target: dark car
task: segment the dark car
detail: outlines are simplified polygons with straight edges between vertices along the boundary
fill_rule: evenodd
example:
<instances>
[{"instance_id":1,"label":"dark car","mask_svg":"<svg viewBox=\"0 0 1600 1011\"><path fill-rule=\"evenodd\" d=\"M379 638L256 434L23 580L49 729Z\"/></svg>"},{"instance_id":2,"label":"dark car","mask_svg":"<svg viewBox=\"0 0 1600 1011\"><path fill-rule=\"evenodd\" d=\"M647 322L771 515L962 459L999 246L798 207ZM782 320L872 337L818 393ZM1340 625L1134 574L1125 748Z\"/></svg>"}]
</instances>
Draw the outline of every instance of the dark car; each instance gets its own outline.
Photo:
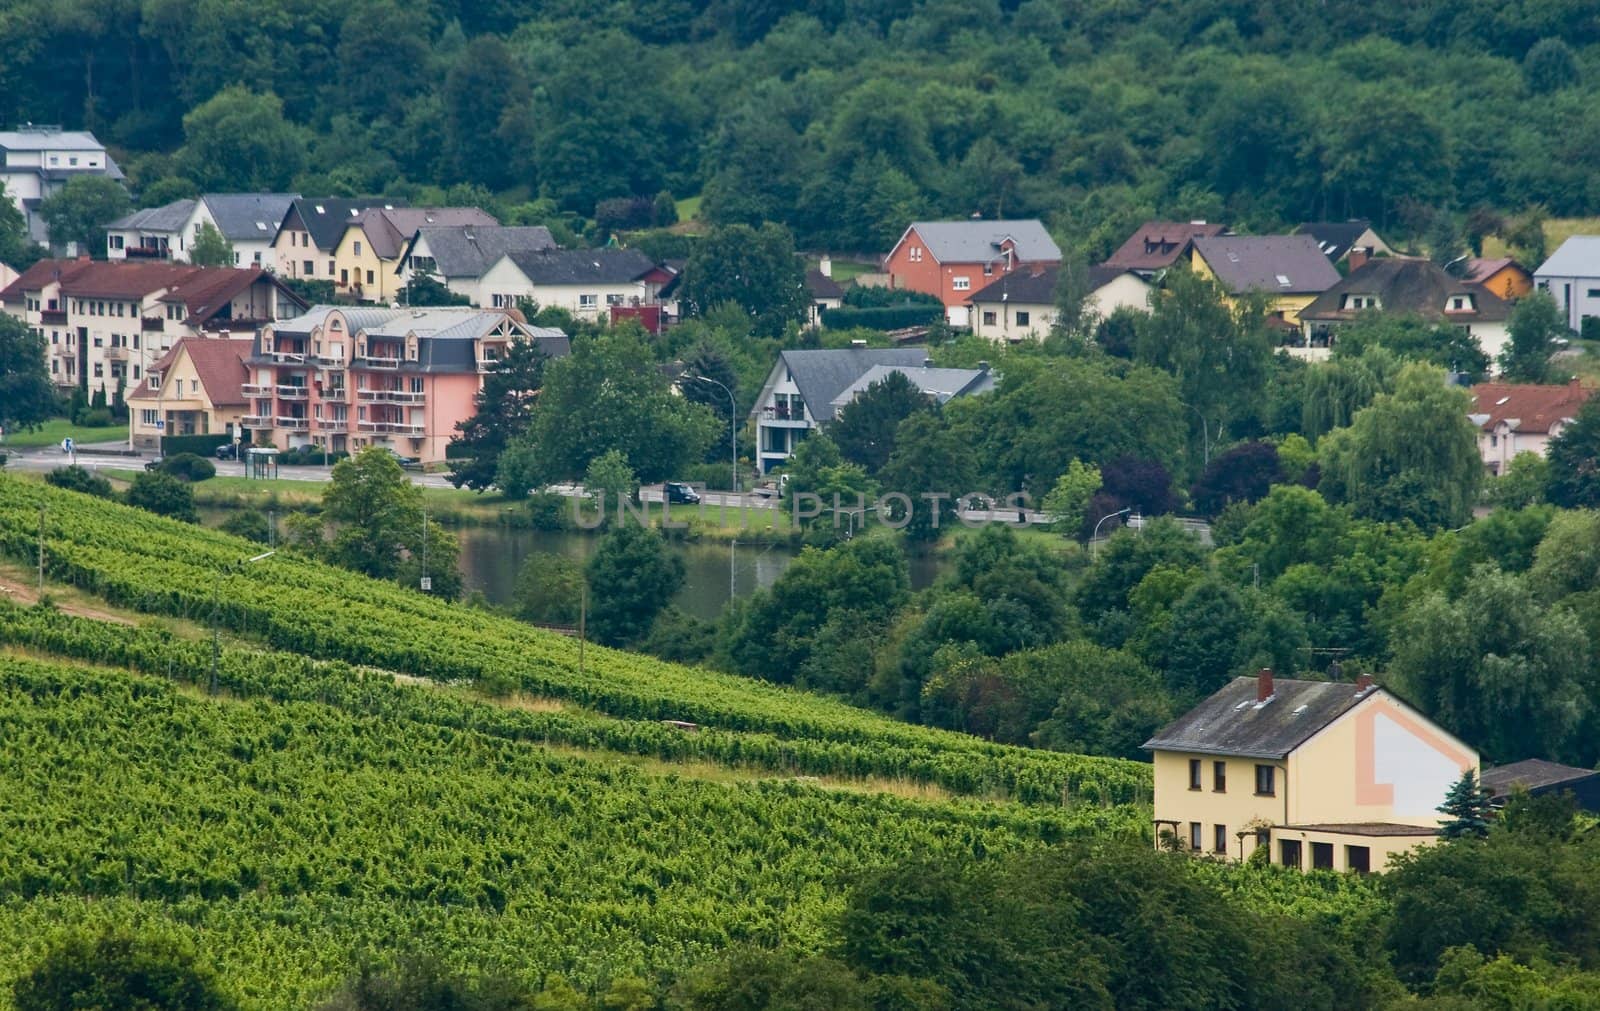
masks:
<instances>
[{"instance_id":1,"label":"dark car","mask_svg":"<svg viewBox=\"0 0 1600 1011\"><path fill-rule=\"evenodd\" d=\"M232 442L226 442L217 446L214 454L216 459L221 460L234 460L238 459L239 451L239 444Z\"/></svg>"},{"instance_id":2,"label":"dark car","mask_svg":"<svg viewBox=\"0 0 1600 1011\"><path fill-rule=\"evenodd\" d=\"M395 460L403 469L410 470L418 470L422 469L422 463L420 458L404 456L390 447L383 447Z\"/></svg>"},{"instance_id":3,"label":"dark car","mask_svg":"<svg viewBox=\"0 0 1600 1011\"><path fill-rule=\"evenodd\" d=\"M697 504L701 502L701 495L690 485L680 482L666 482L664 486L664 494L666 502L670 504Z\"/></svg>"},{"instance_id":4,"label":"dark car","mask_svg":"<svg viewBox=\"0 0 1600 1011\"><path fill-rule=\"evenodd\" d=\"M158 456L145 463L144 468L147 471L155 471L160 470L164 462L164 457Z\"/></svg>"}]
</instances>

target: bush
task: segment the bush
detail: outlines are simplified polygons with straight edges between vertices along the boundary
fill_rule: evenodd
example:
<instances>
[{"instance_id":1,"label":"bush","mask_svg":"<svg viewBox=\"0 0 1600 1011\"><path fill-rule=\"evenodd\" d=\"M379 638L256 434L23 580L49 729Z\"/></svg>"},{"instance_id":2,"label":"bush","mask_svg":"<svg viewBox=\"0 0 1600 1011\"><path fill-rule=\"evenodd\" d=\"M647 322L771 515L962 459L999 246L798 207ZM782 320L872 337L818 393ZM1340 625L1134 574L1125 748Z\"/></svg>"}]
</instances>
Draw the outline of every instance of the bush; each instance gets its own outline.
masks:
<instances>
[{"instance_id":1,"label":"bush","mask_svg":"<svg viewBox=\"0 0 1600 1011\"><path fill-rule=\"evenodd\" d=\"M941 305L915 304L906 302L898 305L873 308L858 308L844 307L825 310L822 314L823 326L830 329L864 328L885 331L932 324L943 319L944 310Z\"/></svg>"},{"instance_id":2,"label":"bush","mask_svg":"<svg viewBox=\"0 0 1600 1011\"><path fill-rule=\"evenodd\" d=\"M215 476L216 472L215 466L211 461L192 453L186 452L164 458L155 470L188 482L197 482L207 480Z\"/></svg>"},{"instance_id":3,"label":"bush","mask_svg":"<svg viewBox=\"0 0 1600 1011\"><path fill-rule=\"evenodd\" d=\"M935 296L911 290L872 286L851 286L846 289L842 300L845 306L863 309L910 305L923 305L943 309L942 302Z\"/></svg>"},{"instance_id":4,"label":"bush","mask_svg":"<svg viewBox=\"0 0 1600 1011\"><path fill-rule=\"evenodd\" d=\"M45 481L56 487L104 498L111 498L113 494L112 486L108 480L77 465L55 468L46 475Z\"/></svg>"},{"instance_id":5,"label":"bush","mask_svg":"<svg viewBox=\"0 0 1600 1011\"><path fill-rule=\"evenodd\" d=\"M278 459L279 464L297 466L310 465L317 466L330 465L349 456L346 451L326 451L319 447L311 445L304 445L280 452Z\"/></svg>"},{"instance_id":6,"label":"bush","mask_svg":"<svg viewBox=\"0 0 1600 1011\"><path fill-rule=\"evenodd\" d=\"M198 962L192 950L172 942L117 934L97 938L75 937L52 950L37 966L13 984L12 996L18 1011L52 1011L75 1008L158 1008L173 1011L226 1011L238 1005L220 991L215 976Z\"/></svg>"},{"instance_id":7,"label":"bush","mask_svg":"<svg viewBox=\"0 0 1600 1011\"><path fill-rule=\"evenodd\" d=\"M708 490L725 491L732 491L731 463L725 459L720 462L694 464L681 468L677 479L693 485L702 486ZM725 442L722 449L727 449Z\"/></svg>"},{"instance_id":8,"label":"bush","mask_svg":"<svg viewBox=\"0 0 1600 1011\"><path fill-rule=\"evenodd\" d=\"M188 522L198 522L198 516L195 510L193 492L189 484L167 473L155 471L138 474L125 494L126 504L161 515Z\"/></svg>"},{"instance_id":9,"label":"bush","mask_svg":"<svg viewBox=\"0 0 1600 1011\"><path fill-rule=\"evenodd\" d=\"M554 492L542 491L529 496L527 502L529 514L529 524L533 529L547 531L563 531L573 528L574 500Z\"/></svg>"},{"instance_id":10,"label":"bush","mask_svg":"<svg viewBox=\"0 0 1600 1011\"><path fill-rule=\"evenodd\" d=\"M267 518L258 510L250 509L234 513L219 526L222 531L250 540L265 544L271 541L271 532Z\"/></svg>"},{"instance_id":11,"label":"bush","mask_svg":"<svg viewBox=\"0 0 1600 1011\"><path fill-rule=\"evenodd\" d=\"M8 454L0 451L0 468L3 468L6 464L8 458Z\"/></svg>"},{"instance_id":12,"label":"bush","mask_svg":"<svg viewBox=\"0 0 1600 1011\"><path fill-rule=\"evenodd\" d=\"M160 441L161 451L165 456L174 456L186 453L207 456L213 455L218 446L232 441L227 434L181 435L171 435L163 436Z\"/></svg>"},{"instance_id":13,"label":"bush","mask_svg":"<svg viewBox=\"0 0 1600 1011\"><path fill-rule=\"evenodd\" d=\"M1583 316L1580 327L1580 335L1583 340L1600 342L1600 316Z\"/></svg>"},{"instance_id":14,"label":"bush","mask_svg":"<svg viewBox=\"0 0 1600 1011\"><path fill-rule=\"evenodd\" d=\"M114 418L112 412L109 408L100 407L88 410L82 414L80 424L86 427L108 427L114 424Z\"/></svg>"}]
</instances>

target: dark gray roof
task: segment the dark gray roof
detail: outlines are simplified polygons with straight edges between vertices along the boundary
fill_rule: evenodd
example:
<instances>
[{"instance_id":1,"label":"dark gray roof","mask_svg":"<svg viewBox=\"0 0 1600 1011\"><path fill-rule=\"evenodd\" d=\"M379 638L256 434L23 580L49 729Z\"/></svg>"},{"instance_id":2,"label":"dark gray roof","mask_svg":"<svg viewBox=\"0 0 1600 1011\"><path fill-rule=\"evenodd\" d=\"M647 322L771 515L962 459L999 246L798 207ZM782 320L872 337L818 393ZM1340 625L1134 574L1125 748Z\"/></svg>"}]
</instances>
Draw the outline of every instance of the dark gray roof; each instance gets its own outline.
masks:
<instances>
[{"instance_id":1,"label":"dark gray roof","mask_svg":"<svg viewBox=\"0 0 1600 1011\"><path fill-rule=\"evenodd\" d=\"M1351 682L1319 682L1275 678L1271 701L1257 705L1257 678L1240 676L1164 728L1142 746L1146 749L1226 755L1280 760L1305 741L1378 690L1372 688L1360 694Z\"/></svg>"},{"instance_id":2,"label":"dark gray roof","mask_svg":"<svg viewBox=\"0 0 1600 1011\"><path fill-rule=\"evenodd\" d=\"M331 251L339 241L347 225L355 221L361 212L373 208L408 206L406 201L381 198L299 198L292 201L290 208L282 218L286 223L290 214L296 215L310 235L315 248L324 252Z\"/></svg>"},{"instance_id":3,"label":"dark gray roof","mask_svg":"<svg viewBox=\"0 0 1600 1011\"><path fill-rule=\"evenodd\" d=\"M1369 261L1326 290L1298 314L1302 320L1335 322L1353 319L1361 310L1343 308L1345 294L1377 296L1382 312L1412 314L1431 321L1492 322L1508 319L1510 309L1506 302L1485 288L1453 277L1431 261L1416 258L1380 257ZM1446 312L1449 297L1458 294L1471 295L1476 309L1470 312Z\"/></svg>"},{"instance_id":4,"label":"dark gray roof","mask_svg":"<svg viewBox=\"0 0 1600 1011\"><path fill-rule=\"evenodd\" d=\"M631 249L600 248L583 250L554 250L513 252L506 254L534 285L614 284L632 282L654 268L654 262L642 252Z\"/></svg>"},{"instance_id":5,"label":"dark gray roof","mask_svg":"<svg viewBox=\"0 0 1600 1011\"><path fill-rule=\"evenodd\" d=\"M807 269L806 274L806 283L810 294L813 299L842 299L845 291L835 280L816 269Z\"/></svg>"},{"instance_id":6,"label":"dark gray roof","mask_svg":"<svg viewBox=\"0 0 1600 1011\"><path fill-rule=\"evenodd\" d=\"M971 301L975 303L998 303L1002 301L1027 305L1054 305L1058 274L1057 268L1048 268L1036 275L1025 270L1013 271L1002 276L971 296Z\"/></svg>"},{"instance_id":7,"label":"dark gray roof","mask_svg":"<svg viewBox=\"0 0 1600 1011\"><path fill-rule=\"evenodd\" d=\"M230 194L206 194L201 197L221 233L231 241L261 241L272 242L291 204L298 198L298 194L268 194L234 193Z\"/></svg>"},{"instance_id":8,"label":"dark gray roof","mask_svg":"<svg viewBox=\"0 0 1600 1011\"><path fill-rule=\"evenodd\" d=\"M993 260L1001 255L1000 245L1007 238L1014 240L1018 258L1025 262L1059 262L1062 256L1061 251L1038 219L1008 220L976 220L914 222L909 228L916 231L931 254L941 263L979 263Z\"/></svg>"},{"instance_id":9,"label":"dark gray roof","mask_svg":"<svg viewBox=\"0 0 1600 1011\"><path fill-rule=\"evenodd\" d=\"M1227 292L1238 294L1254 291L1270 294L1296 294L1321 293L1341 280L1340 274L1311 235L1279 236L1207 236L1194 239L1193 244Z\"/></svg>"},{"instance_id":10,"label":"dark gray roof","mask_svg":"<svg viewBox=\"0 0 1600 1011\"><path fill-rule=\"evenodd\" d=\"M1347 254L1352 246L1371 226L1370 221L1361 219L1340 222L1310 222L1301 224L1296 230L1296 234L1308 234L1317 241L1319 247L1330 261L1337 262Z\"/></svg>"},{"instance_id":11,"label":"dark gray roof","mask_svg":"<svg viewBox=\"0 0 1600 1011\"><path fill-rule=\"evenodd\" d=\"M1376 822L1364 822L1362 823L1332 823L1284 825L1281 829L1288 830L1317 832L1368 837L1413 836L1433 836L1438 834L1438 828L1411 824Z\"/></svg>"},{"instance_id":12,"label":"dark gray roof","mask_svg":"<svg viewBox=\"0 0 1600 1011\"><path fill-rule=\"evenodd\" d=\"M789 370L811 416L819 420L831 420L835 414L833 399L873 367L878 365L921 366L926 358L926 350L914 348L847 348L848 349L789 350L781 352L779 364ZM762 405L758 402L753 414L759 411Z\"/></svg>"},{"instance_id":13,"label":"dark gray roof","mask_svg":"<svg viewBox=\"0 0 1600 1011\"><path fill-rule=\"evenodd\" d=\"M110 231L143 231L155 233L175 233L181 230L193 212L197 200L190 198L178 200L158 207L137 210L114 221L106 227ZM278 227L275 220L272 227Z\"/></svg>"},{"instance_id":14,"label":"dark gray roof","mask_svg":"<svg viewBox=\"0 0 1600 1011\"><path fill-rule=\"evenodd\" d=\"M1529 759L1484 770L1480 778L1481 785L1497 796L1509 794L1515 786L1531 790L1559 784L1574 784L1600 775L1596 770L1569 766L1538 759Z\"/></svg>"},{"instance_id":15,"label":"dark gray roof","mask_svg":"<svg viewBox=\"0 0 1600 1011\"><path fill-rule=\"evenodd\" d=\"M969 369L939 368L922 365L914 367L899 365L874 365L833 399L832 405L837 412L874 384L881 382L894 372L905 376L917 390L941 405L956 397L986 392L995 386L995 375L988 369Z\"/></svg>"},{"instance_id":16,"label":"dark gray roof","mask_svg":"<svg viewBox=\"0 0 1600 1011\"><path fill-rule=\"evenodd\" d=\"M446 278L461 277L479 277L506 253L555 249L557 245L547 226L484 226L464 225L444 226L432 225L419 228L409 244L412 248L420 241L425 242L429 255L434 259L439 275ZM405 268L403 257L397 270Z\"/></svg>"}]
</instances>

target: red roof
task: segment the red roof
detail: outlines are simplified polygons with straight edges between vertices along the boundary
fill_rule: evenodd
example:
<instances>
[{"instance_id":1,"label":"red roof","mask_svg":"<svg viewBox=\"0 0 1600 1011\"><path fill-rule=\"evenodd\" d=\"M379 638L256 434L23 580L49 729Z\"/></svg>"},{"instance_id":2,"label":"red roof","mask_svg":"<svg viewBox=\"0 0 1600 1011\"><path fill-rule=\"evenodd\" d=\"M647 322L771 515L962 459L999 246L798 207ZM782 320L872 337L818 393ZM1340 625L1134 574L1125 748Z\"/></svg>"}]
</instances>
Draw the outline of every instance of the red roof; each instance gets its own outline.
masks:
<instances>
[{"instance_id":1,"label":"red roof","mask_svg":"<svg viewBox=\"0 0 1600 1011\"><path fill-rule=\"evenodd\" d=\"M245 363L253 348L254 341L250 339L202 338L183 338L178 341L150 371L163 376L182 352L187 354L208 398L214 406L233 406L247 403L240 387L247 381L249 373ZM149 390L147 382L128 395L129 400L148 400L156 398L156 391Z\"/></svg>"},{"instance_id":2,"label":"red roof","mask_svg":"<svg viewBox=\"0 0 1600 1011\"><path fill-rule=\"evenodd\" d=\"M1214 223L1188 222L1149 221L1144 224L1105 261L1105 266L1138 271L1154 271L1170 267L1183 255L1193 238L1218 236L1227 232L1226 226Z\"/></svg>"},{"instance_id":3,"label":"red roof","mask_svg":"<svg viewBox=\"0 0 1600 1011\"><path fill-rule=\"evenodd\" d=\"M1520 270L1524 270L1514 259L1507 257L1499 258L1472 258L1467 261L1466 270L1460 279L1470 283L1482 283L1499 271L1509 266L1515 266Z\"/></svg>"},{"instance_id":4,"label":"red roof","mask_svg":"<svg viewBox=\"0 0 1600 1011\"><path fill-rule=\"evenodd\" d=\"M1503 423L1510 423L1512 428L1519 433L1549 433L1553 425L1576 416L1580 408L1597 391L1574 381L1566 385L1483 383L1472 387L1474 402L1471 414L1487 416L1479 427L1486 431L1493 430Z\"/></svg>"},{"instance_id":5,"label":"red roof","mask_svg":"<svg viewBox=\"0 0 1600 1011\"><path fill-rule=\"evenodd\" d=\"M165 292L160 300L164 302L183 302L191 318L204 322L229 303L235 295L265 276L281 288L281 284L258 268L197 267L183 263L68 260L41 260L0 293L0 302L20 301L23 292L40 290L50 283L59 282L63 295L83 298L142 299L158 292Z\"/></svg>"}]
</instances>

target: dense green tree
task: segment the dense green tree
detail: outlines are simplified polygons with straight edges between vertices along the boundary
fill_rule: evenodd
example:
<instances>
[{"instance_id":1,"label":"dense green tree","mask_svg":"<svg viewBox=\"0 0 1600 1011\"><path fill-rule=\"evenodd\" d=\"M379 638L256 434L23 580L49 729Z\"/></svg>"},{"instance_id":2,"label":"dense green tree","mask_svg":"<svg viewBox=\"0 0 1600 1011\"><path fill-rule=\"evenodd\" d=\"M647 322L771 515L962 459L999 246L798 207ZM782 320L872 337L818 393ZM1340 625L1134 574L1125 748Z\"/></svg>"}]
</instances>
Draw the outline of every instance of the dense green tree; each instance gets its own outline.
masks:
<instances>
[{"instance_id":1,"label":"dense green tree","mask_svg":"<svg viewBox=\"0 0 1600 1011\"><path fill-rule=\"evenodd\" d=\"M460 576L457 567L458 546L454 535L440 528L435 520L425 518L421 489L409 480L391 452L382 447L368 447L356 455L337 462L322 496L323 517L334 525L334 532L322 550L330 562L376 578L393 580L417 588L424 573L432 583L429 593L451 599L460 594Z\"/></svg>"},{"instance_id":2,"label":"dense green tree","mask_svg":"<svg viewBox=\"0 0 1600 1011\"><path fill-rule=\"evenodd\" d=\"M337 51L338 91L340 103L367 117L385 117L389 123L397 122L403 114L406 96L381 74L370 73L371 68L382 65L416 67L427 66L430 56L430 32L426 14L422 10L391 2L379 2L352 8L340 26Z\"/></svg>"},{"instance_id":3,"label":"dense green tree","mask_svg":"<svg viewBox=\"0 0 1600 1011\"><path fill-rule=\"evenodd\" d=\"M222 531L263 544L269 543L273 535L267 516L256 509L246 509L231 513L219 527Z\"/></svg>"},{"instance_id":4,"label":"dense green tree","mask_svg":"<svg viewBox=\"0 0 1600 1011\"><path fill-rule=\"evenodd\" d=\"M1499 367L1506 382L1539 383L1547 382L1551 375L1551 357L1557 349L1556 341L1567 332L1565 315L1548 292L1536 291L1519 300L1512 309L1507 328L1509 340L1499 357Z\"/></svg>"},{"instance_id":5,"label":"dense green tree","mask_svg":"<svg viewBox=\"0 0 1600 1011\"><path fill-rule=\"evenodd\" d=\"M1580 77L1577 63L1571 48L1561 38L1544 38L1531 46L1523 60L1522 69L1529 90L1535 94L1545 94L1563 89L1578 83Z\"/></svg>"},{"instance_id":6,"label":"dense green tree","mask_svg":"<svg viewBox=\"0 0 1600 1011\"><path fill-rule=\"evenodd\" d=\"M1213 458L1191 490L1191 497L1198 509L1207 517L1215 517L1228 505L1235 502L1254 502L1266 496L1273 485L1283 479L1277 448L1270 442L1251 441L1241 444Z\"/></svg>"},{"instance_id":7,"label":"dense green tree","mask_svg":"<svg viewBox=\"0 0 1600 1011\"><path fill-rule=\"evenodd\" d=\"M531 622L543 624L576 625L579 619L584 580L582 567L574 560L564 555L542 552L530 554L519 571L513 593L513 607L518 617Z\"/></svg>"},{"instance_id":8,"label":"dense green tree","mask_svg":"<svg viewBox=\"0 0 1600 1011\"><path fill-rule=\"evenodd\" d=\"M206 222L200 226L189 249L189 261L196 266L207 267L231 267L236 265L236 255L232 244L212 223Z\"/></svg>"},{"instance_id":9,"label":"dense green tree","mask_svg":"<svg viewBox=\"0 0 1600 1011\"><path fill-rule=\"evenodd\" d=\"M894 371L870 386L840 410L828 432L845 459L862 467L869 473L876 473L884 467L894 452L896 431L905 419L920 411L933 410L933 402L915 386L903 372Z\"/></svg>"},{"instance_id":10,"label":"dense green tree","mask_svg":"<svg viewBox=\"0 0 1600 1011\"><path fill-rule=\"evenodd\" d=\"M451 972L432 956L413 956L402 959L395 967L363 966L340 989L334 996L319 1007L319 1011L526 1011L532 996L510 979L493 976L482 979L469 980Z\"/></svg>"},{"instance_id":11,"label":"dense green tree","mask_svg":"<svg viewBox=\"0 0 1600 1011\"><path fill-rule=\"evenodd\" d=\"M1549 480L1549 464L1545 457L1532 451L1521 451L1513 458L1503 474L1490 480L1485 492L1486 500L1498 506L1519 509L1544 501Z\"/></svg>"},{"instance_id":12,"label":"dense green tree","mask_svg":"<svg viewBox=\"0 0 1600 1011\"><path fill-rule=\"evenodd\" d=\"M0 432L11 433L36 427L57 413L59 405L46 365L46 346L43 338L17 317L0 312Z\"/></svg>"},{"instance_id":13,"label":"dense green tree","mask_svg":"<svg viewBox=\"0 0 1600 1011\"><path fill-rule=\"evenodd\" d=\"M453 178L501 189L523 180L519 178L520 155L532 141L532 127L527 118L530 99L528 83L509 46L498 37L486 35L473 39L457 54L445 78L442 93L445 108L449 150L454 153ZM485 158L487 145L497 153Z\"/></svg>"},{"instance_id":14,"label":"dense green tree","mask_svg":"<svg viewBox=\"0 0 1600 1011\"><path fill-rule=\"evenodd\" d=\"M1450 789L1437 810L1446 817L1439 829L1440 837L1447 840L1470 838L1482 838L1488 835L1492 813L1489 801L1490 795L1478 782L1475 769L1468 769Z\"/></svg>"},{"instance_id":15,"label":"dense green tree","mask_svg":"<svg viewBox=\"0 0 1600 1011\"><path fill-rule=\"evenodd\" d=\"M106 254L106 228L113 221L127 213L131 206L131 201L121 184L105 176L83 174L73 176L63 187L39 205L39 213L48 225L51 246L62 247L69 243L75 244L78 254L104 258Z\"/></svg>"},{"instance_id":16,"label":"dense green tree","mask_svg":"<svg viewBox=\"0 0 1600 1011\"><path fill-rule=\"evenodd\" d=\"M958 504L962 497L981 490L979 457L970 442L938 412L917 412L907 418L896 431L896 448L883 467L881 475L886 491L905 496L909 502L909 514L902 510L891 519L902 524L907 536L916 541L934 540L955 526Z\"/></svg>"},{"instance_id":17,"label":"dense green tree","mask_svg":"<svg viewBox=\"0 0 1600 1011\"><path fill-rule=\"evenodd\" d=\"M585 577L590 588L589 633L598 641L609 645L620 646L636 642L648 633L656 617L669 603L683 583L685 571L682 559L670 552L659 533L635 523L619 523L604 535L585 568Z\"/></svg>"},{"instance_id":18,"label":"dense green tree","mask_svg":"<svg viewBox=\"0 0 1600 1011\"><path fill-rule=\"evenodd\" d=\"M164 516L193 523L198 522L199 518L195 509L193 491L189 482L163 472L151 472L147 471L136 475L124 495L124 501L128 504Z\"/></svg>"},{"instance_id":19,"label":"dense green tree","mask_svg":"<svg viewBox=\"0 0 1600 1011\"><path fill-rule=\"evenodd\" d=\"M221 90L182 118L185 140L181 156L186 174L205 190L285 191L306 162L306 140L301 128L284 118L283 103L274 93L258 94L239 84Z\"/></svg>"},{"instance_id":20,"label":"dense green tree","mask_svg":"<svg viewBox=\"0 0 1600 1011\"><path fill-rule=\"evenodd\" d=\"M1174 709L1157 675L1135 657L1123 651L1105 649L1083 640L1071 640L1042 649L1012 654L1000 667L1008 683L1015 686L1020 697L1031 702L1024 719L1032 724L1016 742L1063 751L1139 759L1145 754L1141 745L1174 715Z\"/></svg>"},{"instance_id":21,"label":"dense green tree","mask_svg":"<svg viewBox=\"0 0 1600 1011\"><path fill-rule=\"evenodd\" d=\"M609 509L619 517L623 502L637 502L638 482L624 454L619 450L613 449L593 459L586 468L583 479L584 487L596 500L602 510Z\"/></svg>"},{"instance_id":22,"label":"dense green tree","mask_svg":"<svg viewBox=\"0 0 1600 1011\"><path fill-rule=\"evenodd\" d=\"M869 1011L876 1006L870 989L849 967L825 956L802 957L790 952L740 948L725 953L717 962L688 973L675 985L670 1006L679 1011L821 1011L826 1008L841 1011Z\"/></svg>"},{"instance_id":23,"label":"dense green tree","mask_svg":"<svg viewBox=\"0 0 1600 1011\"><path fill-rule=\"evenodd\" d=\"M23 271L45 256L48 251L34 242L27 229L26 221L20 209L13 201L4 183L0 183L0 261L18 271Z\"/></svg>"},{"instance_id":24,"label":"dense green tree","mask_svg":"<svg viewBox=\"0 0 1600 1011\"><path fill-rule=\"evenodd\" d=\"M96 937L76 935L51 947L41 962L12 984L12 997L16 1011L86 1011L117 1008L132 1011L228 1011L238 1006L190 949L171 942L145 938L123 933L110 933Z\"/></svg>"},{"instance_id":25,"label":"dense green tree","mask_svg":"<svg viewBox=\"0 0 1600 1011\"><path fill-rule=\"evenodd\" d=\"M500 456L510 441L523 434L531 423L535 399L542 386L547 355L533 342L514 342L506 354L484 377L482 387L475 398L473 416L457 424L458 436L452 444L457 453L449 480L458 488L464 485L480 492L487 490L494 482Z\"/></svg>"},{"instance_id":26,"label":"dense green tree","mask_svg":"<svg viewBox=\"0 0 1600 1011\"><path fill-rule=\"evenodd\" d=\"M1038 507L1053 517L1052 528L1062 533L1074 536L1078 535L1085 522L1090 502L1102 486L1102 474L1099 468L1073 460Z\"/></svg>"},{"instance_id":27,"label":"dense green tree","mask_svg":"<svg viewBox=\"0 0 1600 1011\"><path fill-rule=\"evenodd\" d=\"M1478 342L1459 327L1425 322L1417 317L1376 312L1361 313L1354 322L1341 328L1334 349L1335 362L1355 356L1362 359L1373 379L1364 385L1357 374L1348 378L1344 387L1349 390L1344 402L1359 407L1355 395L1366 385L1373 386L1373 396L1393 381L1394 358L1373 357L1371 350L1374 346L1388 350L1400 359L1426 362L1463 375L1472 381L1478 381L1486 374L1490 361ZM1321 433L1307 430L1308 437Z\"/></svg>"},{"instance_id":28,"label":"dense green tree","mask_svg":"<svg viewBox=\"0 0 1600 1011\"><path fill-rule=\"evenodd\" d=\"M681 297L696 313L703 314L722 304L737 305L750 315L757 335L776 336L803 317L809 297L805 286L803 263L796 257L793 236L781 225L766 223L757 228L735 224L714 229L698 243L683 270Z\"/></svg>"},{"instance_id":29,"label":"dense green tree","mask_svg":"<svg viewBox=\"0 0 1600 1011\"><path fill-rule=\"evenodd\" d=\"M77 464L53 469L45 475L45 480L53 486L102 498L113 498L113 490L109 480Z\"/></svg>"},{"instance_id":30,"label":"dense green tree","mask_svg":"<svg viewBox=\"0 0 1600 1011\"><path fill-rule=\"evenodd\" d=\"M1548 472L1545 495L1551 503L1566 508L1600 508L1600 395L1587 400L1571 425L1566 426L1551 441L1547 449Z\"/></svg>"}]
</instances>

